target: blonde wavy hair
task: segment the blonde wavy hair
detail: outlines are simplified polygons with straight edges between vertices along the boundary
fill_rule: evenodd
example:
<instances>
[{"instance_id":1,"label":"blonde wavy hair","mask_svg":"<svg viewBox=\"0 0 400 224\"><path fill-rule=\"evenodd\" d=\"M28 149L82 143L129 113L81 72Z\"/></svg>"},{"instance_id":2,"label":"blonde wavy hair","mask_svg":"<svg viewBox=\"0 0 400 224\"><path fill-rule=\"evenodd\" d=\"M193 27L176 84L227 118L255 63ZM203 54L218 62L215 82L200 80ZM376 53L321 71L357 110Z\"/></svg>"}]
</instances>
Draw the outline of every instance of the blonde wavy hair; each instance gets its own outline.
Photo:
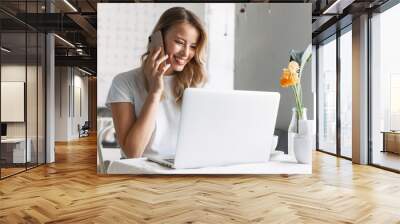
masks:
<instances>
[{"instance_id":1,"label":"blonde wavy hair","mask_svg":"<svg viewBox=\"0 0 400 224\"><path fill-rule=\"evenodd\" d=\"M177 24L184 23L189 23L197 29L199 33L199 39L196 45L195 54L193 58L186 64L183 70L179 72L175 72L175 76L173 89L174 89L175 100L178 104L181 102L184 90L189 87L202 87L207 81L207 77L205 69L205 50L207 42L207 34L203 25L200 19L192 12L182 7L174 7L165 11L161 16L154 28L152 34L160 30L164 37L165 33L173 26ZM149 53L149 46L147 47L148 51L141 56L142 68L145 61ZM146 82L146 88L148 86Z\"/></svg>"}]
</instances>

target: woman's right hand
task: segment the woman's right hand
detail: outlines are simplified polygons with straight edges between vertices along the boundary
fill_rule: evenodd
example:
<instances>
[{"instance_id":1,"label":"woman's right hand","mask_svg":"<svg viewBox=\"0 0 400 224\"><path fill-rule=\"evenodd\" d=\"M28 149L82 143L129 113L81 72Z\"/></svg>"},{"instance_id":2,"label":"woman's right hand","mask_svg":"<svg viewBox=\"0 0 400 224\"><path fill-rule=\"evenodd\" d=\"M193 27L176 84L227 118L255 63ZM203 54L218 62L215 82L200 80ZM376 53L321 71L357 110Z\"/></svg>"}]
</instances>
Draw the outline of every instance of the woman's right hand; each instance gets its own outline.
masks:
<instances>
[{"instance_id":1,"label":"woman's right hand","mask_svg":"<svg viewBox=\"0 0 400 224\"><path fill-rule=\"evenodd\" d=\"M156 49L151 49L149 54L145 61L144 66L143 72L146 77L149 89L149 94L153 94L153 95L161 98L164 88L163 76L170 66L170 64L163 65L166 63L162 63L168 58L168 55L162 56L161 55L161 47L160 47Z\"/></svg>"}]
</instances>

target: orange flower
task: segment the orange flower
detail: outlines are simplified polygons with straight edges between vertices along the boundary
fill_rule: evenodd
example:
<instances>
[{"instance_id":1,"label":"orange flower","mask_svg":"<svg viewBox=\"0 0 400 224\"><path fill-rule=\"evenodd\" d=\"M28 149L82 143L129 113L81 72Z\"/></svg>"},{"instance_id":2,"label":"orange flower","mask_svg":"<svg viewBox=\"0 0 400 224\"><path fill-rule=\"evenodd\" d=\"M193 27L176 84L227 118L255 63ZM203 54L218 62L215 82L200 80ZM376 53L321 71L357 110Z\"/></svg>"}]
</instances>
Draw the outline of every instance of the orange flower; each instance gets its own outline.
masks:
<instances>
[{"instance_id":1,"label":"orange flower","mask_svg":"<svg viewBox=\"0 0 400 224\"><path fill-rule=\"evenodd\" d=\"M299 64L295 61L290 61L288 65L288 70L289 70L291 74L298 74L299 68Z\"/></svg>"},{"instance_id":2,"label":"orange flower","mask_svg":"<svg viewBox=\"0 0 400 224\"><path fill-rule=\"evenodd\" d=\"M289 87L297 84L299 80L298 75L297 73L291 73L290 69L284 68L281 76L280 83L281 87Z\"/></svg>"}]
</instances>

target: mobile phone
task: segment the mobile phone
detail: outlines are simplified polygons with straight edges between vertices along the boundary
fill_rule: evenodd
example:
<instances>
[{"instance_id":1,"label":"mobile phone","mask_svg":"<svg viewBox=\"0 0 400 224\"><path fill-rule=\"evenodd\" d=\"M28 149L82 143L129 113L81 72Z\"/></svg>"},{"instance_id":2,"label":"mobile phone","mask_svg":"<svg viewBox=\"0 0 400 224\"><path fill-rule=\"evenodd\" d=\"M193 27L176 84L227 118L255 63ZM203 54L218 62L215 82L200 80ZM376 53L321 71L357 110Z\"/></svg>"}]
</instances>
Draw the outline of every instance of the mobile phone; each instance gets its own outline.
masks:
<instances>
[{"instance_id":1,"label":"mobile phone","mask_svg":"<svg viewBox=\"0 0 400 224\"><path fill-rule=\"evenodd\" d=\"M161 47L161 52L158 58L160 58L164 56L165 54L163 39L163 37L161 31L156 31L156 32L152 34L149 38L149 50ZM164 66L166 65L166 61L165 60L163 64Z\"/></svg>"}]
</instances>

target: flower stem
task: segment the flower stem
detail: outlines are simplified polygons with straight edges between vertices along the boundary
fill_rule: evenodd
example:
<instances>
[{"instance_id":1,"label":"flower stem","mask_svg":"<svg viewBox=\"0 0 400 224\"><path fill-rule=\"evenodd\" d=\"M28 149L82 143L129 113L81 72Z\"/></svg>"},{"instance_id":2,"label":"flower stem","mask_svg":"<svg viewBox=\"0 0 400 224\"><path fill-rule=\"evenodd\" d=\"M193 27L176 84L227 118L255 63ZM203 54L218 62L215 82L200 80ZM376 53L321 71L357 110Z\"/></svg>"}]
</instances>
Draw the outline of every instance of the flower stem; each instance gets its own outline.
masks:
<instances>
[{"instance_id":1,"label":"flower stem","mask_svg":"<svg viewBox=\"0 0 400 224\"><path fill-rule=\"evenodd\" d=\"M301 86L299 82L298 84L297 84L293 86L292 87L293 92L295 100L296 106L296 131L298 134L298 127L300 118L302 118L303 112L302 99L302 95Z\"/></svg>"}]
</instances>

